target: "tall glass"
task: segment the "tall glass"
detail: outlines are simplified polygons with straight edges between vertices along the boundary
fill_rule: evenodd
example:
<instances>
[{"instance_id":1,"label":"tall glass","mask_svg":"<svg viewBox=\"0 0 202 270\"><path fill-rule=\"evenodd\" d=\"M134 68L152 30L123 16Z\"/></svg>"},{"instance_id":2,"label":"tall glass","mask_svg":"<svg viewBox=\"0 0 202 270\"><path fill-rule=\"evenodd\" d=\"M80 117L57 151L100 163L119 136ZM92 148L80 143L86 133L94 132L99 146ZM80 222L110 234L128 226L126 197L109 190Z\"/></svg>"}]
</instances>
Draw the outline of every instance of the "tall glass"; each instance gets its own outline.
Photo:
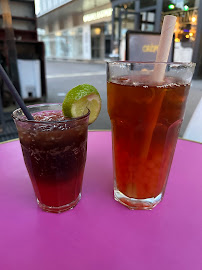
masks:
<instances>
[{"instance_id":1,"label":"tall glass","mask_svg":"<svg viewBox=\"0 0 202 270\"><path fill-rule=\"evenodd\" d=\"M159 83L152 81L152 77L155 63L131 62L121 62L107 62L107 82L108 112L111 120L112 130L114 173L114 196L116 200L131 209L151 209L159 203L162 199L164 194L173 156L184 114L186 102L195 65L192 63L157 63L166 69L164 80Z\"/></svg>"},{"instance_id":2,"label":"tall glass","mask_svg":"<svg viewBox=\"0 0 202 270\"><path fill-rule=\"evenodd\" d=\"M81 198L81 193L84 169L86 160L87 139L89 112L84 116L78 118L65 120L62 114L62 108L61 104L42 104L38 105L27 106L34 117L36 121L28 121L23 114L21 109L18 109L13 112L13 116L18 132L25 163L34 189L38 204L43 210L50 212L62 212L74 207Z\"/></svg>"}]
</instances>

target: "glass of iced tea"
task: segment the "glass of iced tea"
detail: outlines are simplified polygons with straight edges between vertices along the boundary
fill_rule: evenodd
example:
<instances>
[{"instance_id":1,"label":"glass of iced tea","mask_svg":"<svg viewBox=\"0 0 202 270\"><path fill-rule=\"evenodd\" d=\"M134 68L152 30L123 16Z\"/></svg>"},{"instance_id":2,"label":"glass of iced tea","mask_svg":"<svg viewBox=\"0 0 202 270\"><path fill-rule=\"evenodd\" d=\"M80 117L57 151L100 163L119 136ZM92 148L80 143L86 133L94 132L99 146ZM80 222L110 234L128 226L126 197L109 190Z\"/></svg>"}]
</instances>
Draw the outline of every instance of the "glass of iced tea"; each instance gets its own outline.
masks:
<instances>
[{"instance_id":1,"label":"glass of iced tea","mask_svg":"<svg viewBox=\"0 0 202 270\"><path fill-rule=\"evenodd\" d=\"M157 205L162 199L165 191L167 180L184 114L186 102L195 65L194 63L158 63L165 71L164 81L156 82L152 80L155 63L131 62L121 62L107 62L107 82L108 112L111 120L112 132L113 153L114 175L114 196L116 200L131 209L151 209Z\"/></svg>"},{"instance_id":2,"label":"glass of iced tea","mask_svg":"<svg viewBox=\"0 0 202 270\"><path fill-rule=\"evenodd\" d=\"M36 121L27 120L20 108L13 112L13 116L18 132L24 159L36 196L38 205L45 211L58 213L73 208L79 202L81 195L83 176L86 161L87 139L89 112L84 116L77 118L65 119L62 113L62 104L42 104L38 105L27 106Z\"/></svg>"}]
</instances>

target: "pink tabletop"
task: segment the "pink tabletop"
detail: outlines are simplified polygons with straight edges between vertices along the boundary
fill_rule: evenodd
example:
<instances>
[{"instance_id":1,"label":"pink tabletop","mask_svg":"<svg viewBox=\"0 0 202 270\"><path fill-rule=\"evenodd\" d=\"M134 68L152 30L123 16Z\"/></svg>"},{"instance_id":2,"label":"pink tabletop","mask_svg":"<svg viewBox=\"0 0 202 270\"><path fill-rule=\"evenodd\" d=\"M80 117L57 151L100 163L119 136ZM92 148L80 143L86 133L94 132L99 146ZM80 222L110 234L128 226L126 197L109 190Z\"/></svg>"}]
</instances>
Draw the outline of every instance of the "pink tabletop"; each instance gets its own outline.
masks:
<instances>
[{"instance_id":1,"label":"pink tabletop","mask_svg":"<svg viewBox=\"0 0 202 270\"><path fill-rule=\"evenodd\" d=\"M184 140L178 140L177 146L164 200L152 211L141 210L131 211L113 200L113 185L111 143L111 132L89 132L88 145L88 155L84 179L82 199L74 209L60 214L53 214L44 212L37 206L31 184L24 164L19 141L14 141L0 145L0 253L0 270L7 270L14 269L27 270L78 269L95 270L112 269L121 270L125 269L186 270L202 270L202 149L202 145Z\"/></svg>"}]
</instances>

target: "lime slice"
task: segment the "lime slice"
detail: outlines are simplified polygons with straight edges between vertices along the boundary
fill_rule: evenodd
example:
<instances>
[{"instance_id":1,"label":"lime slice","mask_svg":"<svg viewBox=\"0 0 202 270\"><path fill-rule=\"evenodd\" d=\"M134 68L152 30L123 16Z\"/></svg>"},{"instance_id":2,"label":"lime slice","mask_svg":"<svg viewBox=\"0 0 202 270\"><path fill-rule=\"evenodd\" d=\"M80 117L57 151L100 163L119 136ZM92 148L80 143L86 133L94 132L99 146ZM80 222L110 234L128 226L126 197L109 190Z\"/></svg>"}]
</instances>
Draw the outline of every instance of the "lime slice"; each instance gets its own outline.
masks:
<instances>
[{"instance_id":1,"label":"lime slice","mask_svg":"<svg viewBox=\"0 0 202 270\"><path fill-rule=\"evenodd\" d=\"M65 98L62 105L62 110L65 117L71 117L75 118L84 115L88 112L88 108L90 110L89 123L90 124L94 122L97 118L101 109L101 99L99 94L97 90L94 86L87 84L83 84L75 87L69 91L65 97Z\"/></svg>"}]
</instances>

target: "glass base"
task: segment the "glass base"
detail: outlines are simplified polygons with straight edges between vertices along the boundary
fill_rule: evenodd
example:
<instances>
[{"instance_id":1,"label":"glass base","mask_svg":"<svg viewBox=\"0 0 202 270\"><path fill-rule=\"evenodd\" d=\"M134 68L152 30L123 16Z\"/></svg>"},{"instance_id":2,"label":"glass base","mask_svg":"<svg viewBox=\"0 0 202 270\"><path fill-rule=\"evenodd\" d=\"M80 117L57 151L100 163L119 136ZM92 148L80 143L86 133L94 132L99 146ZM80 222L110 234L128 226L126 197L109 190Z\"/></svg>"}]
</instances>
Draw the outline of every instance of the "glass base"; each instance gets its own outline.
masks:
<instances>
[{"instance_id":1,"label":"glass base","mask_svg":"<svg viewBox=\"0 0 202 270\"><path fill-rule=\"evenodd\" d=\"M160 193L157 197L153 198L141 199L136 199L128 197L119 191L120 190L115 189L114 192L114 199L125 206L132 210L151 210L161 201L163 197L163 193Z\"/></svg>"},{"instance_id":2,"label":"glass base","mask_svg":"<svg viewBox=\"0 0 202 270\"><path fill-rule=\"evenodd\" d=\"M79 195L76 200L72 202L69 204L64 205L62 206L56 207L52 206L48 206L44 204L41 203L37 197L37 202L40 208L45 211L47 212L56 213L60 213L71 209L75 207L80 200L81 198L81 193L79 193Z\"/></svg>"}]
</instances>

